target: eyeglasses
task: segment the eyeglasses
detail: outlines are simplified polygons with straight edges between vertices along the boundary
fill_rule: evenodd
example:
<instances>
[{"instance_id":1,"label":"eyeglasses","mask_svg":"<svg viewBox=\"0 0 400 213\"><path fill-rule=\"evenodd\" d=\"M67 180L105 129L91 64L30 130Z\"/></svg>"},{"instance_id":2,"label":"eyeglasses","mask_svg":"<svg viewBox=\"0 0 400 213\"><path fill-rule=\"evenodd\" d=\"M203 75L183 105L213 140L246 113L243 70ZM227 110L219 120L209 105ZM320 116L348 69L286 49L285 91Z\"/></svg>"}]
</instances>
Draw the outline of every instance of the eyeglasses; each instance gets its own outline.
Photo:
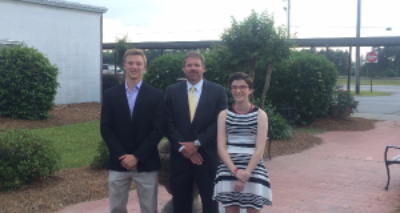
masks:
<instances>
[{"instance_id":1,"label":"eyeglasses","mask_svg":"<svg viewBox=\"0 0 400 213\"><path fill-rule=\"evenodd\" d=\"M231 91L237 91L239 89L241 91L245 90L246 88L250 88L246 85L242 85L238 86L235 85L230 87Z\"/></svg>"}]
</instances>

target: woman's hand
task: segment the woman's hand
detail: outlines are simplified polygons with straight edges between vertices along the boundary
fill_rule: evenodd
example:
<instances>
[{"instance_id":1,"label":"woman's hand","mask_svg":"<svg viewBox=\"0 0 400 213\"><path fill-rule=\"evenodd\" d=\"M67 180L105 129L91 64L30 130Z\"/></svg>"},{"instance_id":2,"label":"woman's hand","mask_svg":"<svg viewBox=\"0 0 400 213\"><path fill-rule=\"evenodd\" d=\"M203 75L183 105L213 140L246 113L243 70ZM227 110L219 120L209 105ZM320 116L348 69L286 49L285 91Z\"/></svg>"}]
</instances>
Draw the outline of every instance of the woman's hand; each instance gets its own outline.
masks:
<instances>
[{"instance_id":1,"label":"woman's hand","mask_svg":"<svg viewBox=\"0 0 400 213\"><path fill-rule=\"evenodd\" d=\"M244 182L248 181L251 175L251 174L243 170L238 170L235 176L237 179L243 182Z\"/></svg>"},{"instance_id":2,"label":"woman's hand","mask_svg":"<svg viewBox=\"0 0 400 213\"><path fill-rule=\"evenodd\" d=\"M235 185L234 190L236 191L240 191L238 192L243 191L245 184L245 182L238 180Z\"/></svg>"}]
</instances>

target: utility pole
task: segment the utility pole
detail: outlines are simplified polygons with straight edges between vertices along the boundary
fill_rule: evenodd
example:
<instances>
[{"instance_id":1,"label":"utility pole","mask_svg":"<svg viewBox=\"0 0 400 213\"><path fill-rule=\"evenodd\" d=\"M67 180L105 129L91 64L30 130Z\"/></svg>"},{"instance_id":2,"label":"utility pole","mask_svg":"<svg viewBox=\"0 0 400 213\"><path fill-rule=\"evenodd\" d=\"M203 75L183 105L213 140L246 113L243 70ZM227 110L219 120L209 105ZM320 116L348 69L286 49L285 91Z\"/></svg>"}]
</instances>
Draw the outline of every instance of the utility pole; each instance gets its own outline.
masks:
<instances>
[{"instance_id":1,"label":"utility pole","mask_svg":"<svg viewBox=\"0 0 400 213\"><path fill-rule=\"evenodd\" d=\"M290 0L288 0L288 37L290 37L290 15L291 5Z\"/></svg>"},{"instance_id":2,"label":"utility pole","mask_svg":"<svg viewBox=\"0 0 400 213\"><path fill-rule=\"evenodd\" d=\"M359 43L360 35L361 9L361 0L358 0L357 9L357 29L356 36L357 40L356 53L356 57L355 76L355 87L356 85L355 92L356 94L360 94L360 45Z\"/></svg>"},{"instance_id":3,"label":"utility pole","mask_svg":"<svg viewBox=\"0 0 400 213\"><path fill-rule=\"evenodd\" d=\"M290 0L283 0L285 1L289 2L288 3L287 7L284 7L284 9L287 13L287 17L288 15L287 19L288 25L287 23L288 37L290 37L290 14L291 4Z\"/></svg>"}]
</instances>

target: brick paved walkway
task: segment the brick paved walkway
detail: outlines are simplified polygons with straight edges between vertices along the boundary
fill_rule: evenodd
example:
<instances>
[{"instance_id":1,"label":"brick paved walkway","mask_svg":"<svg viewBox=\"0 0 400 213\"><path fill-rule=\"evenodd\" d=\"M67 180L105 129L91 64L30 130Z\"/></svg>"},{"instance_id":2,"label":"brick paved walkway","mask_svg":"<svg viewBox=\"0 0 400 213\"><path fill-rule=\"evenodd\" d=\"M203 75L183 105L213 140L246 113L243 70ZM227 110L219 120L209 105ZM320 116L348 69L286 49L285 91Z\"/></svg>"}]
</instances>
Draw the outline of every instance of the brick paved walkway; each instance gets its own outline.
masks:
<instances>
[{"instance_id":1,"label":"brick paved walkway","mask_svg":"<svg viewBox=\"0 0 400 213\"><path fill-rule=\"evenodd\" d=\"M332 213L389 213L395 206L400 205L400 167L392 165L392 179L388 191L384 190L387 178L383 158L384 150L387 145L400 145L400 123L386 121L377 123L377 127L373 130L362 132L331 132L319 135L325 143L297 154L277 157L265 162L271 181L273 196L273 206L264 208L263 212L280 213ZM108 198L97 201L82 203L67 207L58 213L108 213ZM130 213L140 213L135 190L131 191L128 207ZM159 191L159 210L172 197L160 186ZM392 152L391 157L400 153Z\"/></svg>"}]
</instances>

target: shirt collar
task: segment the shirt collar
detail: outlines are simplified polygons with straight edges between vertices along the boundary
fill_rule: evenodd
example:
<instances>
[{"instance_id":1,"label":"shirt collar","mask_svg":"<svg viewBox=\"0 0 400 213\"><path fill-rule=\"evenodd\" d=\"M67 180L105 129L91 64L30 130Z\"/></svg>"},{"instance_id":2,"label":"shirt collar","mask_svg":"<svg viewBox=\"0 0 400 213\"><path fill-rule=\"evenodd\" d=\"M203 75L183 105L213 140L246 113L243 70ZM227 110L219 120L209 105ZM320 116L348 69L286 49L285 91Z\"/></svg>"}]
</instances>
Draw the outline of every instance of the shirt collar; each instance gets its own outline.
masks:
<instances>
[{"instance_id":1,"label":"shirt collar","mask_svg":"<svg viewBox=\"0 0 400 213\"><path fill-rule=\"evenodd\" d=\"M191 87L194 86L196 89L196 91L202 91L203 83L203 79L201 79L196 85L192 85L192 84L187 81L187 90L190 91Z\"/></svg>"},{"instance_id":2,"label":"shirt collar","mask_svg":"<svg viewBox=\"0 0 400 213\"><path fill-rule=\"evenodd\" d=\"M135 86L134 88L137 90L140 90L143 80L142 80L136 85ZM128 91L129 91L129 89L127 84L127 80L125 80L125 90Z\"/></svg>"}]
</instances>

